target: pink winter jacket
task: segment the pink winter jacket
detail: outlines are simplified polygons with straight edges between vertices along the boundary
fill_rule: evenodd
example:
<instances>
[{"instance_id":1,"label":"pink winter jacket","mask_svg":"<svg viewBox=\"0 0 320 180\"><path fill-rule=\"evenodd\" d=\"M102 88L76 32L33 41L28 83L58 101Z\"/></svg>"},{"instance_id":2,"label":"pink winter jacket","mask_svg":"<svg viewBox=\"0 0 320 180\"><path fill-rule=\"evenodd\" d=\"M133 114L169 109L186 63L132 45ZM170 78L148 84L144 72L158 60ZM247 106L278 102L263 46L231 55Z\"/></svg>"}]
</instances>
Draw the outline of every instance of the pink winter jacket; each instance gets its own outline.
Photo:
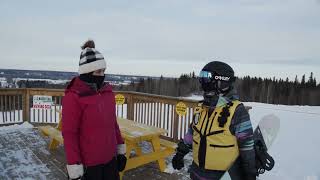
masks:
<instances>
[{"instance_id":1,"label":"pink winter jacket","mask_svg":"<svg viewBox=\"0 0 320 180\"><path fill-rule=\"evenodd\" d=\"M118 124L116 120L115 107L115 101L111 86L110 85L106 85L99 90L95 91L77 77L76 76L70 83L66 89L62 104L62 133L64 140L64 146L68 165L69 164L82 164L85 166L92 166L109 162L117 154L117 144L123 144L124 142L121 136Z\"/></svg>"}]
</instances>

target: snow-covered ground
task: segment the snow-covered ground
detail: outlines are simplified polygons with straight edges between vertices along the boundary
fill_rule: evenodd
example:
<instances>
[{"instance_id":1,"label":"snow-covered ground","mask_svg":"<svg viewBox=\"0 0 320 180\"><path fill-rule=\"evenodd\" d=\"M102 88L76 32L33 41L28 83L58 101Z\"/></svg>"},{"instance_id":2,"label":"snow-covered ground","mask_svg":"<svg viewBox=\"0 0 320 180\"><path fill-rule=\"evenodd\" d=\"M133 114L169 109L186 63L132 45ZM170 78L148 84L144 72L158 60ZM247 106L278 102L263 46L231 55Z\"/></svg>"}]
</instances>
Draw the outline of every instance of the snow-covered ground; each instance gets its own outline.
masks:
<instances>
[{"instance_id":1,"label":"snow-covered ground","mask_svg":"<svg viewBox=\"0 0 320 180\"><path fill-rule=\"evenodd\" d=\"M280 118L281 122L280 126L280 130L277 137L269 151L269 152L274 158L276 163L273 170L262 175L260 175L260 180L320 180L320 153L320 133L317 131L320 126L320 106L297 106L275 105L250 102L245 102L245 106L252 106L252 109L249 111L253 126L256 127L259 121L264 115L273 114ZM172 173L178 173L187 174L187 167L192 161L192 156L190 152L185 159L186 167L179 172L173 169L171 164L168 165L167 172ZM202 98L198 96L194 96L189 98L192 99L199 100Z\"/></svg>"},{"instance_id":2,"label":"snow-covered ground","mask_svg":"<svg viewBox=\"0 0 320 180\"><path fill-rule=\"evenodd\" d=\"M251 119L254 127L258 124L259 120L265 115L269 114L273 114L280 118L281 121L280 130L276 139L269 152L274 158L276 162L275 166L273 170L262 175L260 175L260 179L265 180L320 180L320 154L317 153L320 151L320 133L318 133L318 128L320 128L320 106L296 106L272 105L260 103L246 102L245 105L252 106L250 113ZM180 171L173 170L171 163L171 158L167 158L167 167L166 172L182 174L184 179L189 179L187 169L188 166L192 161L191 153L185 157L185 167ZM4 132L6 127L1 127L0 132ZM191 99L201 99L201 97L195 96ZM28 127L28 124L25 124L21 127Z\"/></svg>"},{"instance_id":3,"label":"snow-covered ground","mask_svg":"<svg viewBox=\"0 0 320 180\"><path fill-rule=\"evenodd\" d=\"M24 124L17 125L17 124L9 126L0 127L0 134L1 138L0 149L0 179L3 180L11 179L24 180L30 180L35 179L33 177L37 177L37 179L46 180L46 174L50 173L51 169L41 162L37 155L33 153L33 151L26 146L21 146L21 144L26 144L31 142L25 142L21 138L21 134L26 137L32 137L37 140L32 142L32 147L36 148L44 154L49 155L50 153L47 149L47 143L38 134L33 131L33 125L27 122L22 123ZM1 146L5 144L2 148Z\"/></svg>"},{"instance_id":4,"label":"snow-covered ground","mask_svg":"<svg viewBox=\"0 0 320 180\"><path fill-rule=\"evenodd\" d=\"M269 180L315 180L320 179L320 154L318 154L320 150L320 133L317 131L320 126L320 106L295 106L273 105L258 103L245 103L245 104L253 107L250 111L250 115L254 126L256 126L260 118L265 115L272 113L279 117L281 121L279 134L277 138L269 151L276 161L275 166L273 170L262 175L262 179Z\"/></svg>"},{"instance_id":5,"label":"snow-covered ground","mask_svg":"<svg viewBox=\"0 0 320 180\"><path fill-rule=\"evenodd\" d=\"M27 122L25 122L21 124L15 124L13 125L0 127L0 133L8 133L10 131L19 130L23 130L30 129L34 127L33 125Z\"/></svg>"}]
</instances>

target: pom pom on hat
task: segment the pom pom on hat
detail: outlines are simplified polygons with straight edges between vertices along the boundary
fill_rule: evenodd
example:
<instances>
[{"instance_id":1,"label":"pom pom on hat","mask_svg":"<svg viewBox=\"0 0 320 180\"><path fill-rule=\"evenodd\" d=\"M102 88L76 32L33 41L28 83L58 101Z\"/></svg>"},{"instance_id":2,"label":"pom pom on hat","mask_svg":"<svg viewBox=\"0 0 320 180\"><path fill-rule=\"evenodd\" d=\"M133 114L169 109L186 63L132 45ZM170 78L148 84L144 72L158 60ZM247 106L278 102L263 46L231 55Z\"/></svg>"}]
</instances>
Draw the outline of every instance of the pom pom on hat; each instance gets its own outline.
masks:
<instances>
[{"instance_id":1,"label":"pom pom on hat","mask_svg":"<svg viewBox=\"0 0 320 180\"><path fill-rule=\"evenodd\" d=\"M88 47L89 48L95 48L95 44L93 40L90 39L86 41L81 47L82 51L83 50Z\"/></svg>"}]
</instances>

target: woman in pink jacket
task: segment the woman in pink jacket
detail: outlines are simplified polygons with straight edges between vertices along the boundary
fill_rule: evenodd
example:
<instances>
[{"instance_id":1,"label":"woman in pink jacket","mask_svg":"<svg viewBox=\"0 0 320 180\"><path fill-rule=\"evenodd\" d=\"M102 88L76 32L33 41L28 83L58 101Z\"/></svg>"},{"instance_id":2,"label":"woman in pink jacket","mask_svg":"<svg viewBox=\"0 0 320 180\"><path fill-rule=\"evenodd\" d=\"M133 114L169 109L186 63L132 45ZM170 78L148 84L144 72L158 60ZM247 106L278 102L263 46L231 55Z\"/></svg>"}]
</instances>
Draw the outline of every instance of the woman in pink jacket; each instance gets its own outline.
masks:
<instances>
[{"instance_id":1,"label":"woman in pink jacket","mask_svg":"<svg viewBox=\"0 0 320 180\"><path fill-rule=\"evenodd\" d=\"M70 179L101 180L115 180L119 179L119 172L125 168L126 160L125 154L127 149L121 136L118 124L116 120L115 107L115 101L111 86L104 83L106 63L102 54L95 49L95 45L93 41L89 39L82 47L82 51L80 56L79 69L79 76L74 78L70 83L66 89L62 105L62 133L64 140L64 145L67 162L67 170Z\"/></svg>"}]
</instances>

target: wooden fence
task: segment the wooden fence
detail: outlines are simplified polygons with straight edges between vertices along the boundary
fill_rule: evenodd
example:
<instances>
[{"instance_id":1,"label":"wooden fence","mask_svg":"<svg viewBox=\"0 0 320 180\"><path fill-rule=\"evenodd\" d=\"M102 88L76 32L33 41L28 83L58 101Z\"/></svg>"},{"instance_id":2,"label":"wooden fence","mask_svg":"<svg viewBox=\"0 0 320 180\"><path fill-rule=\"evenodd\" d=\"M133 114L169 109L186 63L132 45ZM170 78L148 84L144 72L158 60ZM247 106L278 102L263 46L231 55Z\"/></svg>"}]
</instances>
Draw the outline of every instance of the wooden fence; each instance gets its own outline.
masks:
<instances>
[{"instance_id":1,"label":"wooden fence","mask_svg":"<svg viewBox=\"0 0 320 180\"><path fill-rule=\"evenodd\" d=\"M193 108L197 105L197 101L179 98L142 93L134 92L121 92L119 91L114 94L124 97L124 102L116 105L116 112L117 116L129 119L140 123L162 128L167 130L169 132L164 136L169 139L176 141L182 138L186 132L192 120ZM64 90L50 89L31 89L0 89L0 125L5 125L15 123L20 123L24 121L27 121L35 125L44 124L56 124L59 120L59 112L62 106L62 99L64 95ZM33 96L40 95L52 96L53 103L51 109L38 109L32 107L33 101ZM176 111L176 106L179 102L184 104L185 115L178 115Z\"/></svg>"}]
</instances>

